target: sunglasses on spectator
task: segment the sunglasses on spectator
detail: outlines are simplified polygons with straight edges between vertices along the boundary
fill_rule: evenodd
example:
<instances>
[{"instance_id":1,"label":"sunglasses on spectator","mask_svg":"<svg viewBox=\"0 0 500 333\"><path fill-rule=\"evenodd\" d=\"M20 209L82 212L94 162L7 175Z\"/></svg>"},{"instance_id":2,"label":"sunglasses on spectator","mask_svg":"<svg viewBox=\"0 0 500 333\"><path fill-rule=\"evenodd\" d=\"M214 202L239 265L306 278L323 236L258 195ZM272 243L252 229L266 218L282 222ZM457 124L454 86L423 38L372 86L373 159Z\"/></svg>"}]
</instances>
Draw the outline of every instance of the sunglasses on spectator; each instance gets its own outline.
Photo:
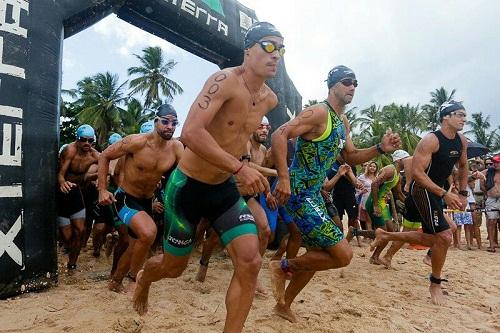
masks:
<instances>
[{"instance_id":1,"label":"sunglasses on spectator","mask_svg":"<svg viewBox=\"0 0 500 333\"><path fill-rule=\"evenodd\" d=\"M273 53L274 51L278 51L279 55L282 56L285 54L285 45L277 46L274 42L265 40L264 41L260 41L258 42L262 49L267 53Z\"/></svg>"},{"instance_id":2,"label":"sunglasses on spectator","mask_svg":"<svg viewBox=\"0 0 500 333\"><path fill-rule=\"evenodd\" d=\"M493 162L489 162L484 165L489 166L493 165Z\"/></svg>"},{"instance_id":3,"label":"sunglasses on spectator","mask_svg":"<svg viewBox=\"0 0 500 333\"><path fill-rule=\"evenodd\" d=\"M95 141L94 138L89 138L82 137L78 138L78 142L79 141L83 143L87 142L91 144Z\"/></svg>"},{"instance_id":4,"label":"sunglasses on spectator","mask_svg":"<svg viewBox=\"0 0 500 333\"><path fill-rule=\"evenodd\" d=\"M358 85L358 81L355 79L349 78L345 78L340 81L344 86L348 87L352 85L354 85L354 87L357 87Z\"/></svg>"},{"instance_id":5,"label":"sunglasses on spectator","mask_svg":"<svg viewBox=\"0 0 500 333\"><path fill-rule=\"evenodd\" d=\"M177 126L179 124L178 120L171 120L163 118L159 118L159 120L161 124L166 126L171 124L173 126Z\"/></svg>"}]
</instances>

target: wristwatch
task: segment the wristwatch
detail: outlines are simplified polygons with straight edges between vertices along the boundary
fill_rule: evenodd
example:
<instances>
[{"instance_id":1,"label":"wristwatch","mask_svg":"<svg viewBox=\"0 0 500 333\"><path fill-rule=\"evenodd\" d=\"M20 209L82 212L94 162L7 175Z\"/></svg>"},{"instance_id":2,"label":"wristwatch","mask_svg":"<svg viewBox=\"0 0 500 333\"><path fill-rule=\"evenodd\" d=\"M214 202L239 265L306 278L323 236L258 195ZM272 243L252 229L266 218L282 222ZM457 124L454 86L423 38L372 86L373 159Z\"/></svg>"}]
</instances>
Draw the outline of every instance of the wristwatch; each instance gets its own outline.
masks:
<instances>
[{"instance_id":1,"label":"wristwatch","mask_svg":"<svg viewBox=\"0 0 500 333\"><path fill-rule=\"evenodd\" d=\"M460 195L466 197L468 197L468 191L466 190L462 190L457 193Z\"/></svg>"},{"instance_id":2,"label":"wristwatch","mask_svg":"<svg viewBox=\"0 0 500 333\"><path fill-rule=\"evenodd\" d=\"M247 160L249 163L251 159L251 156L249 155L243 155L240 157L240 161L244 162L242 161Z\"/></svg>"}]
</instances>

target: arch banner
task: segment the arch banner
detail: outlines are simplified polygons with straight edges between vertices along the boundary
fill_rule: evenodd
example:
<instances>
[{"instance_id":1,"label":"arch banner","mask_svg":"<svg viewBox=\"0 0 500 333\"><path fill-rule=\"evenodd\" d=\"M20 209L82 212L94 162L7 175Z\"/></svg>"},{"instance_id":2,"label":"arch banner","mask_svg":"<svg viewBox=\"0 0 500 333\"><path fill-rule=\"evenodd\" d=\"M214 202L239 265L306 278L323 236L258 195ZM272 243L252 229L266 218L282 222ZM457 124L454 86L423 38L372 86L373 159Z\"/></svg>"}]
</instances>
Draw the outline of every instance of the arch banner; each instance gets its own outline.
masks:
<instances>
[{"instance_id":1,"label":"arch banner","mask_svg":"<svg viewBox=\"0 0 500 333\"><path fill-rule=\"evenodd\" d=\"M20 293L45 287L57 281L56 224L56 207L55 200L59 123L59 112L62 56L62 45L64 39L85 29L112 13L131 24L167 40L192 53L217 64L222 68L240 64L242 60L243 37L249 25L257 19L254 11L233 0L9 0L0 0L0 137L2 141L0 145L0 299ZM280 104L268 115L272 126L276 128L301 110L301 98L287 74L285 66L282 61L277 77L268 83L278 96Z\"/></svg>"}]
</instances>

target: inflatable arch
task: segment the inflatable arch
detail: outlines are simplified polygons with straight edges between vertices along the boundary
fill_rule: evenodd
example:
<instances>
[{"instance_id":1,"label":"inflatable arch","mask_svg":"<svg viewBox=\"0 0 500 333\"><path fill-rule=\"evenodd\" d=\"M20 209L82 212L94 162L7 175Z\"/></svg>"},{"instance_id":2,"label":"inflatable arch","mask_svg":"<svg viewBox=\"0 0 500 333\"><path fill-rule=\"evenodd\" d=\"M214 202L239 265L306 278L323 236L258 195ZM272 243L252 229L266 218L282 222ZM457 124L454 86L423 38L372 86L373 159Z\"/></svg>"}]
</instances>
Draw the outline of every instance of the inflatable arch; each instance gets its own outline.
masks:
<instances>
[{"instance_id":1,"label":"inflatable arch","mask_svg":"<svg viewBox=\"0 0 500 333\"><path fill-rule=\"evenodd\" d=\"M0 136L2 140L0 147L0 299L46 286L57 280L55 193L57 159L62 43L64 39L85 29L113 12L120 18L216 64L223 68L241 63L242 57L243 36L246 29L256 18L254 11L232 0L0 0ZM268 83L279 97L279 106L269 114L269 118L274 128L287 120L301 110L301 98L287 74L283 63L277 77Z\"/></svg>"}]
</instances>

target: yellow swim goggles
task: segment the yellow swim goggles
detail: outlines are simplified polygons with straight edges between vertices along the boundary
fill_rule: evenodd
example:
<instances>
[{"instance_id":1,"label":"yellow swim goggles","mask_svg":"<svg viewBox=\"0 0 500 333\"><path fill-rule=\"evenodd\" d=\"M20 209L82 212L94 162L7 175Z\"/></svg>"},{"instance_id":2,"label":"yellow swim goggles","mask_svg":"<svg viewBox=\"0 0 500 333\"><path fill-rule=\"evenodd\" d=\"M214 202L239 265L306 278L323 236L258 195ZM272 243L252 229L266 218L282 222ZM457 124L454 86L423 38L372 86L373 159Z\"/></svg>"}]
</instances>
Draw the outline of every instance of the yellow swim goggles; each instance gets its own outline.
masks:
<instances>
[{"instance_id":1,"label":"yellow swim goggles","mask_svg":"<svg viewBox=\"0 0 500 333\"><path fill-rule=\"evenodd\" d=\"M258 42L263 50L267 53L273 53L274 51L278 51L279 55L282 56L285 54L285 46L283 45L277 46L274 42L265 40Z\"/></svg>"}]
</instances>

